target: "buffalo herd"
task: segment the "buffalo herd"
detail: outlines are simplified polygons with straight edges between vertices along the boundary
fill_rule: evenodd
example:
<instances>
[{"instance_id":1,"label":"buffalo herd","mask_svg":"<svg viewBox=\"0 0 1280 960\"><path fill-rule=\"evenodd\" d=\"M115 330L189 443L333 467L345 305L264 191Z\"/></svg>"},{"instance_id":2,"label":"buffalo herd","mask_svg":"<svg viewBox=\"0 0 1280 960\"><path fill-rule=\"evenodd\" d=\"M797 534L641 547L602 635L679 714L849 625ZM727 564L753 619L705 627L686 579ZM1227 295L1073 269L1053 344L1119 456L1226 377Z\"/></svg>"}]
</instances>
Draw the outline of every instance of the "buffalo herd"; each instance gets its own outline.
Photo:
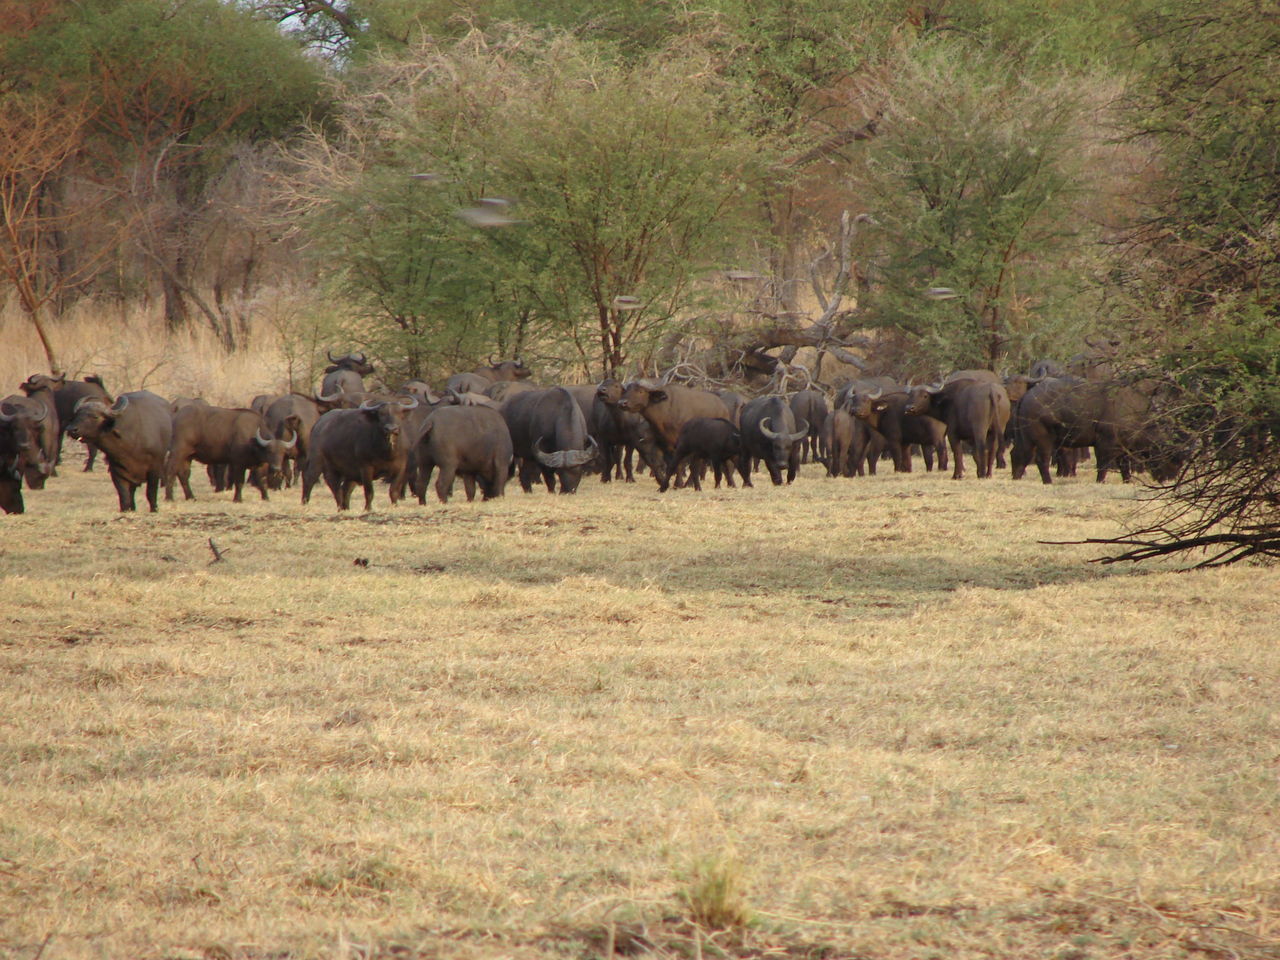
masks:
<instances>
[{"instance_id":1,"label":"buffalo herd","mask_svg":"<svg viewBox=\"0 0 1280 960\"><path fill-rule=\"evenodd\" d=\"M86 444L86 471L101 450L122 511L136 510L136 491L143 486L150 511L157 511L160 489L172 500L175 481L193 499L189 477L192 460L205 465L215 490L232 490L238 503L246 479L262 497L299 482L304 504L321 478L343 511L358 483L370 510L376 481L385 481L392 504L410 492L423 504L434 473L436 496L445 503L460 478L468 499L500 497L513 476L528 493L540 479L551 492L573 493L586 473L629 482L646 467L661 491L686 485L698 491L708 466L716 484L751 486L751 472L763 467L773 484L791 483L804 462L821 463L831 477L873 474L883 459L897 472L911 472L914 453L960 480L969 456L980 479L1009 464L1016 480L1034 463L1043 482L1074 474L1078 461L1092 454L1099 483L1115 468L1127 482L1135 470L1148 471L1158 482L1175 477L1187 454L1160 414L1169 400L1169 384L1090 369L1077 376L1044 360L1027 375L1001 377L989 370L959 370L937 383L905 385L887 377L858 378L832 394L810 387L790 395L743 396L659 379L607 380L591 385L537 386L520 359L485 365L450 377L438 390L417 379L392 392L365 384L376 369L362 353L330 354L323 381L313 394L260 395L243 408L217 407L197 398L165 399L143 389L111 396L100 378L33 375L0 403L0 506L7 514L24 512L23 487L39 491L56 471L65 434Z\"/></svg>"}]
</instances>

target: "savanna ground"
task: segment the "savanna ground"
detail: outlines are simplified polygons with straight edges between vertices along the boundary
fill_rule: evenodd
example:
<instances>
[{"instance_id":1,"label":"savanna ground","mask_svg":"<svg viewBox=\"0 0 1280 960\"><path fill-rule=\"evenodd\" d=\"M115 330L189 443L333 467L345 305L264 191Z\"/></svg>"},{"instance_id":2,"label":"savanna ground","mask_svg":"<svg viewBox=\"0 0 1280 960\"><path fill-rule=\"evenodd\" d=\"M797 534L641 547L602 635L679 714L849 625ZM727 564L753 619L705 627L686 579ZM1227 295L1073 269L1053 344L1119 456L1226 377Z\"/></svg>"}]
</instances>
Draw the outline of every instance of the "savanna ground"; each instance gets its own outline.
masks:
<instances>
[{"instance_id":1,"label":"savanna ground","mask_svg":"<svg viewBox=\"0 0 1280 960\"><path fill-rule=\"evenodd\" d=\"M304 509L293 491L235 506L225 493L121 517L104 471L82 475L77 453L22 516L0 517L0 954L28 958L668 957L1069 958L1280 957L1279 747L1280 571L1255 567L1206 572L1090 565L1098 549L1037 543L1118 534L1140 491L1117 484L954 481L932 474L830 481L808 466L793 488L659 493L647 477L632 487L588 479L575 497L519 493L488 503L389 507L381 488L372 514L338 515L326 491Z\"/></svg>"}]
</instances>

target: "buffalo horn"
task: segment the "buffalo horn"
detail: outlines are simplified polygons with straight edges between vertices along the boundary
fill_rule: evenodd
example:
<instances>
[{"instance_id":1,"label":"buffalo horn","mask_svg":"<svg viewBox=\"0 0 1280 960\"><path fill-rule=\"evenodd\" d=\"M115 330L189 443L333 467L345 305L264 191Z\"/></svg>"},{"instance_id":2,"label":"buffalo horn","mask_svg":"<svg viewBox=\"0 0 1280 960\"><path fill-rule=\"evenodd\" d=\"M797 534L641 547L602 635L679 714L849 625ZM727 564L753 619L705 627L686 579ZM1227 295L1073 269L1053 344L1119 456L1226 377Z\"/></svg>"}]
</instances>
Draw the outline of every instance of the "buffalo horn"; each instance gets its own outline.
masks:
<instances>
[{"instance_id":1,"label":"buffalo horn","mask_svg":"<svg viewBox=\"0 0 1280 960\"><path fill-rule=\"evenodd\" d=\"M386 401L366 400L361 403L359 409L366 411L376 410L385 405Z\"/></svg>"},{"instance_id":2,"label":"buffalo horn","mask_svg":"<svg viewBox=\"0 0 1280 960\"><path fill-rule=\"evenodd\" d=\"M47 418L49 411L48 407L43 402L37 402L36 404L40 409L41 413L39 417L34 417L34 422L42 422Z\"/></svg>"},{"instance_id":3,"label":"buffalo horn","mask_svg":"<svg viewBox=\"0 0 1280 960\"><path fill-rule=\"evenodd\" d=\"M415 409L419 404L417 397L406 397L408 398L403 398L398 401L400 406L406 409Z\"/></svg>"},{"instance_id":4,"label":"buffalo horn","mask_svg":"<svg viewBox=\"0 0 1280 960\"><path fill-rule=\"evenodd\" d=\"M269 446L272 442L270 437L264 436L260 428L255 431L255 441L264 448Z\"/></svg>"},{"instance_id":5,"label":"buffalo horn","mask_svg":"<svg viewBox=\"0 0 1280 960\"><path fill-rule=\"evenodd\" d=\"M332 354L331 350L327 350L326 353L328 358L331 363L337 363L339 358L334 358Z\"/></svg>"},{"instance_id":6,"label":"buffalo horn","mask_svg":"<svg viewBox=\"0 0 1280 960\"><path fill-rule=\"evenodd\" d=\"M296 443L298 435L296 431L291 431L288 440L284 445L287 448L292 448Z\"/></svg>"},{"instance_id":7,"label":"buffalo horn","mask_svg":"<svg viewBox=\"0 0 1280 960\"><path fill-rule=\"evenodd\" d=\"M581 466L588 462L596 456L597 446L593 438L588 437L589 447L585 450L561 450L546 454L542 448L542 442L544 438L540 436L534 446L534 453L539 462L551 469L563 469Z\"/></svg>"},{"instance_id":8,"label":"buffalo horn","mask_svg":"<svg viewBox=\"0 0 1280 960\"><path fill-rule=\"evenodd\" d=\"M0 403L0 421L5 422L10 422L16 418L17 413L9 414L5 412L5 408L11 407L11 405L7 403Z\"/></svg>"},{"instance_id":9,"label":"buffalo horn","mask_svg":"<svg viewBox=\"0 0 1280 960\"><path fill-rule=\"evenodd\" d=\"M540 435L533 448L536 459L546 467L554 469L561 469L566 466L565 461L566 451L557 451L549 454L543 451L542 445L543 437Z\"/></svg>"},{"instance_id":10,"label":"buffalo horn","mask_svg":"<svg viewBox=\"0 0 1280 960\"><path fill-rule=\"evenodd\" d=\"M361 353L348 355L352 359L357 363L362 365L367 362L365 354L362 351Z\"/></svg>"},{"instance_id":11,"label":"buffalo horn","mask_svg":"<svg viewBox=\"0 0 1280 960\"><path fill-rule=\"evenodd\" d=\"M125 395L120 395L110 409L117 414L124 410L129 404L129 397Z\"/></svg>"},{"instance_id":12,"label":"buffalo horn","mask_svg":"<svg viewBox=\"0 0 1280 960\"><path fill-rule=\"evenodd\" d=\"M790 435L790 440L793 442L799 441L803 439L808 435L809 427L809 423L803 419L801 422L802 425L795 434Z\"/></svg>"},{"instance_id":13,"label":"buffalo horn","mask_svg":"<svg viewBox=\"0 0 1280 960\"><path fill-rule=\"evenodd\" d=\"M868 399L873 400L879 399L883 395L883 390L881 387L877 387L874 392L871 392L867 394Z\"/></svg>"},{"instance_id":14,"label":"buffalo horn","mask_svg":"<svg viewBox=\"0 0 1280 960\"><path fill-rule=\"evenodd\" d=\"M334 403L342 399L344 391L340 390L330 395L324 395L318 392L314 394L314 398L317 402L326 403Z\"/></svg>"},{"instance_id":15,"label":"buffalo horn","mask_svg":"<svg viewBox=\"0 0 1280 960\"><path fill-rule=\"evenodd\" d=\"M777 431L773 430L771 426L765 426L771 423L771 418L765 417L760 422L760 429L762 434L770 439L777 439L782 435Z\"/></svg>"}]
</instances>

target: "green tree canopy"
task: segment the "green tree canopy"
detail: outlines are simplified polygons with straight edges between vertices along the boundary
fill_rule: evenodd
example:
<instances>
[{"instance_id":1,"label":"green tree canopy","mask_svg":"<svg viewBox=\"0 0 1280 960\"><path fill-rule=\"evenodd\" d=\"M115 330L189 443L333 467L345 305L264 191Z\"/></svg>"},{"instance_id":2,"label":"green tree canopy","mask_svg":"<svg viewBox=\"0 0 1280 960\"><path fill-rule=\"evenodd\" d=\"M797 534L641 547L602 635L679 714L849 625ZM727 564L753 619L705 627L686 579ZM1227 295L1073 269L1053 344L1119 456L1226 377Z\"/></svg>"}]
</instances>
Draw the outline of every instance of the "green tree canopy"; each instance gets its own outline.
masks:
<instances>
[{"instance_id":1,"label":"green tree canopy","mask_svg":"<svg viewBox=\"0 0 1280 960\"><path fill-rule=\"evenodd\" d=\"M941 39L912 48L892 75L885 123L852 179L852 186L876 223L860 233L871 286L862 299L871 322L904 334L919 367L997 366L1009 355L1022 359L1054 344L1053 327L1064 315L1079 314L1088 287L1073 261L1076 239L1071 212L1078 186L1081 102L1067 84L1041 85L1014 72L1010 61L961 41ZM951 291L929 300L927 290Z\"/></svg>"},{"instance_id":2,"label":"green tree canopy","mask_svg":"<svg viewBox=\"0 0 1280 960\"><path fill-rule=\"evenodd\" d=\"M460 350L482 355L503 342L518 348L530 335L585 374L612 373L628 359L650 351L673 319L697 303L699 275L720 264L740 214L751 209L763 155L733 122L700 73L700 62L662 58L637 65L602 56L595 47L565 34L518 32L496 39L473 33L459 42L422 44L409 56L377 60L359 80L371 93L345 121L347 154L313 195L315 247L338 287L361 306L371 341L388 331L404 355L435 351L440 360L458 361ZM366 264L395 265L393 270L370 271ZM390 194L401 199L389 206L375 201Z\"/></svg>"}]
</instances>

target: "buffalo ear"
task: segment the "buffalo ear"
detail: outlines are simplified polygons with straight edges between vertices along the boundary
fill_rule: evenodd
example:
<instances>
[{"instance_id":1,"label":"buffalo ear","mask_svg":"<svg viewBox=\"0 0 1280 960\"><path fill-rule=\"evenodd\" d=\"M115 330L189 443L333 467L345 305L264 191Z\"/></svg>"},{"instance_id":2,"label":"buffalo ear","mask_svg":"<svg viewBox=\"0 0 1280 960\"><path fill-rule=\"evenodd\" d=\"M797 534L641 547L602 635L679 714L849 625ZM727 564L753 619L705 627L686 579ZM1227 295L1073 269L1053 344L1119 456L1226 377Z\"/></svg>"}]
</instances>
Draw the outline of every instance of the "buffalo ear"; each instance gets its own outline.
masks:
<instances>
[{"instance_id":1,"label":"buffalo ear","mask_svg":"<svg viewBox=\"0 0 1280 960\"><path fill-rule=\"evenodd\" d=\"M872 402L872 409L876 411L883 411L887 409L888 405L887 401L882 400L878 400Z\"/></svg>"},{"instance_id":2,"label":"buffalo ear","mask_svg":"<svg viewBox=\"0 0 1280 960\"><path fill-rule=\"evenodd\" d=\"M668 399L668 392L662 389L654 389L649 391L649 399L651 403L657 403Z\"/></svg>"}]
</instances>

